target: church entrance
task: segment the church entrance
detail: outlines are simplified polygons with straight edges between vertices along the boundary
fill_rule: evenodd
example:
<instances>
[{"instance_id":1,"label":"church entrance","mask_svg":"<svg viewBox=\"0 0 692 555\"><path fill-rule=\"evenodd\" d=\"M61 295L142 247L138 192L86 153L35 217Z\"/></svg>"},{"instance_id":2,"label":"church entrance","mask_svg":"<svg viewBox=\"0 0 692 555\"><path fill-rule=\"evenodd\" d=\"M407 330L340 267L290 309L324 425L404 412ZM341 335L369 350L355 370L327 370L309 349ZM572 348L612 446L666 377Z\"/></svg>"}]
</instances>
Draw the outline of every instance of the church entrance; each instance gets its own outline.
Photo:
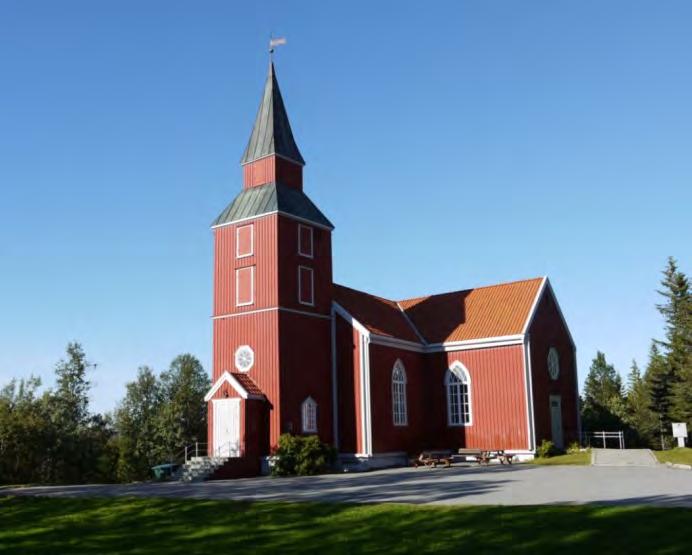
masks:
<instances>
[{"instance_id":1,"label":"church entrance","mask_svg":"<svg viewBox=\"0 0 692 555\"><path fill-rule=\"evenodd\" d=\"M241 400L238 398L229 398L227 399L213 399L213 440L214 456L229 457L240 457L240 404Z\"/></svg>"}]
</instances>

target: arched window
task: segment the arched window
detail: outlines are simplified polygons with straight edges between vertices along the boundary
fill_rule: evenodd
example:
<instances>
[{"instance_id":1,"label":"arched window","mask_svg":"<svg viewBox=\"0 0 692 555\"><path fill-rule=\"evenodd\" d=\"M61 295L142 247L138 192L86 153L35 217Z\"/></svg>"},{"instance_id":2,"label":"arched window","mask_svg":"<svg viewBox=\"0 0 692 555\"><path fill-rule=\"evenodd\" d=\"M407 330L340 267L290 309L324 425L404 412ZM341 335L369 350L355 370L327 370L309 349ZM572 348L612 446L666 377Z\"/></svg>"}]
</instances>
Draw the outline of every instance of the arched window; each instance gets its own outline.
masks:
<instances>
[{"instance_id":1,"label":"arched window","mask_svg":"<svg viewBox=\"0 0 692 555\"><path fill-rule=\"evenodd\" d=\"M468 372L462 364L455 362L447 371L445 377L445 384L447 397L448 426L468 426L472 424L471 389L471 384Z\"/></svg>"},{"instance_id":2,"label":"arched window","mask_svg":"<svg viewBox=\"0 0 692 555\"><path fill-rule=\"evenodd\" d=\"M317 404L310 396L303 401L301 408L302 420L302 433L317 433Z\"/></svg>"},{"instance_id":3,"label":"arched window","mask_svg":"<svg viewBox=\"0 0 692 555\"><path fill-rule=\"evenodd\" d=\"M400 360L397 360L392 371L392 404L393 424L396 426L403 426L407 425L407 410L406 387L407 380L404 365Z\"/></svg>"}]
</instances>

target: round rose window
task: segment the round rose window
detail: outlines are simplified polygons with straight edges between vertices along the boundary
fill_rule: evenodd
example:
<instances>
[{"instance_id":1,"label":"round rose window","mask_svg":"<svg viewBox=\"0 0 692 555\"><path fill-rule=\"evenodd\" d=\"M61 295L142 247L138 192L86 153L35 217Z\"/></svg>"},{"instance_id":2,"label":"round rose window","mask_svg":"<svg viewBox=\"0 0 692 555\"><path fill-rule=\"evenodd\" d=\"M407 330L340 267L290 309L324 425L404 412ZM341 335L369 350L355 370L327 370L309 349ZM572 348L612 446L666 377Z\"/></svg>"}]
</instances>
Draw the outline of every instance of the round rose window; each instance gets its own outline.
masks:
<instances>
[{"instance_id":1,"label":"round rose window","mask_svg":"<svg viewBox=\"0 0 692 555\"><path fill-rule=\"evenodd\" d=\"M557 350L553 347L551 347L548 354L548 371L550 376L553 380L557 380L560 371L559 364L559 358Z\"/></svg>"}]
</instances>

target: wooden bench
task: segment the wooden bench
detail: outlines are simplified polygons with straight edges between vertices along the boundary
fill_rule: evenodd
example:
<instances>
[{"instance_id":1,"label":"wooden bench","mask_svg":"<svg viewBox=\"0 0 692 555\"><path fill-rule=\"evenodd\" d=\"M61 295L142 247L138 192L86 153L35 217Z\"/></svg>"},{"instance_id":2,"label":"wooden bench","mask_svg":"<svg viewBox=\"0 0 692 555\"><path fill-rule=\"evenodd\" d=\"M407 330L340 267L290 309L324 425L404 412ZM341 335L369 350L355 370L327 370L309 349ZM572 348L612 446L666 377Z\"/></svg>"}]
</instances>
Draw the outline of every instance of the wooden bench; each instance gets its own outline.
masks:
<instances>
[{"instance_id":1,"label":"wooden bench","mask_svg":"<svg viewBox=\"0 0 692 555\"><path fill-rule=\"evenodd\" d=\"M465 457L475 457L476 462L479 464L484 464L488 465L491 460L498 459L501 464L507 464L511 465L515 455L507 453L503 450L485 450L473 448L458 448L458 454Z\"/></svg>"},{"instance_id":2,"label":"wooden bench","mask_svg":"<svg viewBox=\"0 0 692 555\"><path fill-rule=\"evenodd\" d=\"M424 466L435 467L440 464L444 465L446 467L450 467L453 460L452 452L449 450L438 450L436 451L425 451L420 454L418 458L412 461L415 467Z\"/></svg>"}]
</instances>

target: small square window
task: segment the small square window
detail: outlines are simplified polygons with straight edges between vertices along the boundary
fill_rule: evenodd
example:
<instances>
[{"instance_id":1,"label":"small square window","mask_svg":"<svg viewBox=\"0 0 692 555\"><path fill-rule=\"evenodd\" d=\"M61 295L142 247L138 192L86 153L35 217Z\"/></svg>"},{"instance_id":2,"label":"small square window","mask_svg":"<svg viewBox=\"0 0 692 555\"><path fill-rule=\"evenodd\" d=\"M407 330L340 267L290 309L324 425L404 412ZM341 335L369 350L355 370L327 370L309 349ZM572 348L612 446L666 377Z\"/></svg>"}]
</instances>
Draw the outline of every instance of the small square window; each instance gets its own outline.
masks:
<instances>
[{"instance_id":1,"label":"small square window","mask_svg":"<svg viewBox=\"0 0 692 555\"><path fill-rule=\"evenodd\" d=\"M313 229L314 228L300 224L298 226L298 254L312 259L314 255L314 236Z\"/></svg>"},{"instance_id":2,"label":"small square window","mask_svg":"<svg viewBox=\"0 0 692 555\"><path fill-rule=\"evenodd\" d=\"M254 254L254 224L244 225L236 229L236 254L237 258L241 258L251 256Z\"/></svg>"}]
</instances>

